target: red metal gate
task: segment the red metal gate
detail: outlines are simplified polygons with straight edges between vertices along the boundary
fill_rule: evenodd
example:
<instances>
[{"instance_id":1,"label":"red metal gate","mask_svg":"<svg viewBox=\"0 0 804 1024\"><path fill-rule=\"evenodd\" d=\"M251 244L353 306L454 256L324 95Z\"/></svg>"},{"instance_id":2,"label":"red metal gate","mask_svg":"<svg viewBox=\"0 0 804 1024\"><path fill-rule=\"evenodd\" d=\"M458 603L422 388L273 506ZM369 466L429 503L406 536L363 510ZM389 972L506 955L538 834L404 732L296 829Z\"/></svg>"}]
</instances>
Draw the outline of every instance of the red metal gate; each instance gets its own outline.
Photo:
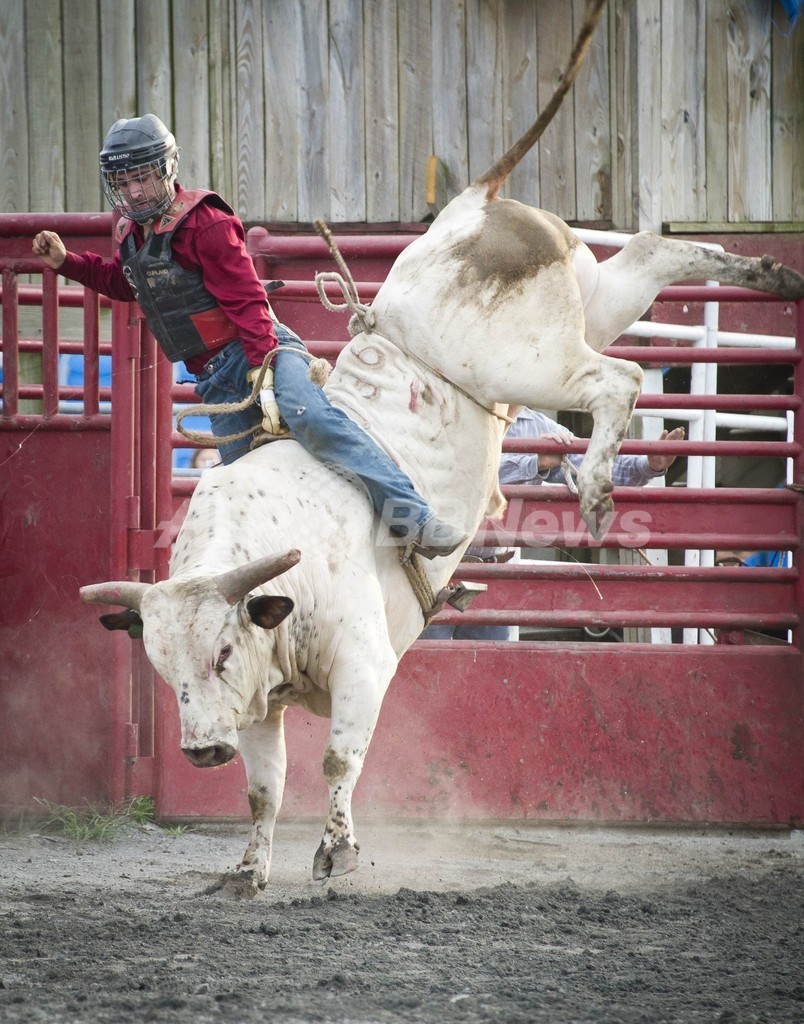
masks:
<instances>
[{"instance_id":1,"label":"red metal gate","mask_svg":"<svg viewBox=\"0 0 804 1024\"><path fill-rule=\"evenodd\" d=\"M717 349L617 346L617 353L650 364L788 365L794 377L791 395L643 396L639 404L668 408L775 411L793 417L793 435L786 441L688 441L672 446L680 454L793 459L792 487L617 489L617 518L602 547L668 551L779 548L792 552L792 567L776 569L595 564L573 499L561 489L510 488L505 541L527 548L549 545L589 551L589 562L466 567L463 577L489 583L489 593L460 618L462 622L510 622L542 631L572 626L711 630L717 644L597 643L544 639L507 644L420 640L403 660L385 705L356 798L358 812L617 821L800 822L804 803L801 744L804 668L801 647L804 438L802 350L804 303L798 303L796 347ZM173 475L174 404L192 401L191 386L176 383L134 308L116 304L111 311L111 346L100 339L97 297L42 274L42 285L17 285L17 274L42 272L28 256L31 235L44 225L74 236L70 246L109 251L112 218L0 218L0 265L3 271L3 409L0 459L6 468L0 733L5 808L27 806L35 795L67 802L151 792L163 818L247 815L240 760L217 770L194 770L180 755L174 697L153 675L140 643L96 627L97 612L78 604L77 586L105 578L157 579L166 575L168 553L195 481ZM261 277L287 281L271 298L278 315L304 336L317 353L333 357L346 339L346 322L321 309L311 282L314 271L328 268L323 242L309 236L276 237L254 228L248 239ZM287 714L289 767L284 814L320 815L327 799L319 767L328 724L293 710ZM339 242L366 301L395 255L410 238L396 235L343 237ZM58 382L58 359L73 347L85 357L84 387L71 390ZM58 311L73 304L84 309L82 343L63 339ZM19 335L19 304L42 308L41 338ZM20 381L18 353L41 354L39 381ZM790 642L758 646L745 642L752 632L790 631ZM109 394L98 384L97 359L112 350L113 380ZM662 294L666 303L702 301L704 289L674 288ZM760 304L772 301L733 289L718 289L720 301ZM648 451L655 442L626 441L624 451ZM81 412L62 412L60 404L80 396ZM42 411L21 413L19 401L40 401ZM539 443L510 441L508 447L538 451Z\"/></svg>"}]
</instances>

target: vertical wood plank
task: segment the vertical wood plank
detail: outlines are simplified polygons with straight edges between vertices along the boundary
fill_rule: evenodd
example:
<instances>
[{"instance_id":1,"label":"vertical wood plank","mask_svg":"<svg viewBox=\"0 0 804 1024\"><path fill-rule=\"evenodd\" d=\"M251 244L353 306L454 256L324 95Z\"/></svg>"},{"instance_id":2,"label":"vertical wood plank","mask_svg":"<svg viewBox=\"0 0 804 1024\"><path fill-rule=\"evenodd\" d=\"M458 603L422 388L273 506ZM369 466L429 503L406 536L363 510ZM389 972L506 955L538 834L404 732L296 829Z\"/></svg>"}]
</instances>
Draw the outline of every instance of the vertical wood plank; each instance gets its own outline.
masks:
<instances>
[{"instance_id":1,"label":"vertical wood plank","mask_svg":"<svg viewBox=\"0 0 804 1024\"><path fill-rule=\"evenodd\" d=\"M236 122L234 109L232 84L234 69L232 57L234 48L233 0L209 0L208 7L209 29L209 142L211 178L212 188L232 204L236 204L235 170L237 149L234 132Z\"/></svg>"},{"instance_id":2,"label":"vertical wood plank","mask_svg":"<svg viewBox=\"0 0 804 1024\"><path fill-rule=\"evenodd\" d=\"M263 29L263 50L265 57L265 219L277 221L294 221L298 219L298 173L299 151L298 142L301 90L296 58L297 48L296 34L299 30L295 0L273 0L264 8Z\"/></svg>"},{"instance_id":3,"label":"vertical wood plank","mask_svg":"<svg viewBox=\"0 0 804 1024\"><path fill-rule=\"evenodd\" d=\"M104 209L105 205L99 182L98 156L104 132L100 121L99 28L96 0L63 0L63 29L64 135L65 210L72 212L98 211Z\"/></svg>"},{"instance_id":4,"label":"vertical wood plank","mask_svg":"<svg viewBox=\"0 0 804 1024\"><path fill-rule=\"evenodd\" d=\"M400 216L403 221L418 222L425 218L428 213L426 202L427 161L433 150L432 126L433 122L431 12L430 0L398 0L399 78L400 138L399 142L400 162Z\"/></svg>"},{"instance_id":5,"label":"vertical wood plank","mask_svg":"<svg viewBox=\"0 0 804 1024\"><path fill-rule=\"evenodd\" d=\"M307 4L303 3L298 6L297 49L297 63L301 86L301 101L297 123L298 141L298 215L300 220L309 222L318 217L329 218L331 205L330 182L328 97L328 49L326 4L318 3Z\"/></svg>"},{"instance_id":6,"label":"vertical wood plank","mask_svg":"<svg viewBox=\"0 0 804 1024\"><path fill-rule=\"evenodd\" d=\"M99 0L100 24L101 109L102 141L112 124L120 118L136 116L138 112L136 100L136 58L135 9L132 0Z\"/></svg>"},{"instance_id":7,"label":"vertical wood plank","mask_svg":"<svg viewBox=\"0 0 804 1024\"><path fill-rule=\"evenodd\" d=\"M607 21L604 16L600 21L584 62L579 71L574 88L575 97L574 114L576 201L576 216L579 221L609 221L611 217L611 151L608 31ZM573 0L573 36L577 37L586 8L586 0Z\"/></svg>"},{"instance_id":8,"label":"vertical wood plank","mask_svg":"<svg viewBox=\"0 0 804 1024\"><path fill-rule=\"evenodd\" d=\"M50 0L26 0L26 55L29 109L31 114L29 129L29 199L31 211L64 211L64 118L61 58L62 54L61 5Z\"/></svg>"},{"instance_id":9,"label":"vertical wood plank","mask_svg":"<svg viewBox=\"0 0 804 1024\"><path fill-rule=\"evenodd\" d=\"M446 172L446 190L449 200L465 189L469 182L467 142L468 138L466 76L466 19L465 0L432 0L433 153L439 158Z\"/></svg>"},{"instance_id":10,"label":"vertical wood plank","mask_svg":"<svg viewBox=\"0 0 804 1024\"><path fill-rule=\"evenodd\" d=\"M662 4L661 49L661 98L663 149L663 188L662 207L664 220L699 221L705 217L705 88L706 84L704 12L698 0L678 0L671 4ZM684 60L678 60L679 54L684 54Z\"/></svg>"},{"instance_id":11,"label":"vertical wood plank","mask_svg":"<svg viewBox=\"0 0 804 1024\"><path fill-rule=\"evenodd\" d=\"M771 219L770 120L770 0L729 0L728 50L729 146L729 220L735 222Z\"/></svg>"},{"instance_id":12,"label":"vertical wood plank","mask_svg":"<svg viewBox=\"0 0 804 1024\"><path fill-rule=\"evenodd\" d=\"M503 132L502 35L500 12L502 8L497 0L467 0L466 22L467 26L467 64L466 69L468 120L468 179L473 181L480 177L504 152Z\"/></svg>"},{"instance_id":13,"label":"vertical wood plank","mask_svg":"<svg viewBox=\"0 0 804 1024\"><path fill-rule=\"evenodd\" d=\"M364 93L362 0L329 0L329 91L330 217L333 223L365 220L366 212L364 119L365 115Z\"/></svg>"},{"instance_id":14,"label":"vertical wood plank","mask_svg":"<svg viewBox=\"0 0 804 1024\"><path fill-rule=\"evenodd\" d=\"M399 132L397 62L398 45L397 34L396 5L390 3L378 4L372 0L364 0L363 10L364 26L365 110L365 137L366 217L369 222L379 223L399 221L399 162L398 139Z\"/></svg>"},{"instance_id":15,"label":"vertical wood plank","mask_svg":"<svg viewBox=\"0 0 804 1024\"><path fill-rule=\"evenodd\" d=\"M529 0L503 0L503 96L504 100L503 151L507 150L537 118L540 103L538 72L537 6ZM543 205L540 187L539 163L545 136L527 153L511 173L504 189L504 194L534 206Z\"/></svg>"},{"instance_id":16,"label":"vertical wood plank","mask_svg":"<svg viewBox=\"0 0 804 1024\"><path fill-rule=\"evenodd\" d=\"M128 116L152 113L159 117L175 134L177 130L172 101L174 80L180 81L175 72L171 51L171 27L170 4L154 3L149 0L136 0L135 7L136 29L136 54L137 106ZM185 86L184 92L192 91Z\"/></svg>"},{"instance_id":17,"label":"vertical wood plank","mask_svg":"<svg viewBox=\"0 0 804 1024\"><path fill-rule=\"evenodd\" d=\"M705 133L706 165L706 207L704 219L722 224L728 220L728 139L729 133L727 43L728 10L720 0L709 0L706 4L706 87L705 91L706 117Z\"/></svg>"},{"instance_id":18,"label":"vertical wood plank","mask_svg":"<svg viewBox=\"0 0 804 1024\"><path fill-rule=\"evenodd\" d=\"M792 31L784 21L776 22L782 17L780 5L776 4L772 41L772 94L773 100L772 123L772 216L775 221L804 221L804 18L800 18Z\"/></svg>"},{"instance_id":19,"label":"vertical wood plank","mask_svg":"<svg viewBox=\"0 0 804 1024\"><path fill-rule=\"evenodd\" d=\"M183 178L191 187L209 188L211 184L209 126L209 30L206 5L195 0L172 0L173 47L174 105L174 132L181 148L181 170Z\"/></svg>"},{"instance_id":20,"label":"vertical wood plank","mask_svg":"<svg viewBox=\"0 0 804 1024\"><path fill-rule=\"evenodd\" d=\"M22 3L0 3L0 209L14 214L30 210L28 188L29 117L27 107L28 77L20 73L19 55L25 52L25 11Z\"/></svg>"},{"instance_id":21,"label":"vertical wood plank","mask_svg":"<svg viewBox=\"0 0 804 1024\"><path fill-rule=\"evenodd\" d=\"M575 85L566 95L556 114L546 129L539 145L539 174L541 205L567 220L575 220L577 215L575 168L575 140L574 125ZM574 41L571 4L549 5L540 4L536 6L537 12L538 89L539 110L546 106L558 85L571 53Z\"/></svg>"},{"instance_id":22,"label":"vertical wood plank","mask_svg":"<svg viewBox=\"0 0 804 1024\"><path fill-rule=\"evenodd\" d=\"M638 159L634 184L635 191L636 229L660 231L662 219L662 164L660 108L657 108L657 97L661 97L661 0L641 0L637 5L636 20L637 39L636 44L637 72L636 89L637 115L634 127L636 151Z\"/></svg>"},{"instance_id":23,"label":"vertical wood plank","mask_svg":"<svg viewBox=\"0 0 804 1024\"><path fill-rule=\"evenodd\" d=\"M637 106L636 85L636 4L635 0L610 0L609 21L610 82L611 108L610 118L612 145L611 157L612 163L611 183L612 227L622 230L630 230L636 221L633 186L636 142L632 128L636 121Z\"/></svg>"},{"instance_id":24,"label":"vertical wood plank","mask_svg":"<svg viewBox=\"0 0 804 1024\"><path fill-rule=\"evenodd\" d=\"M260 220L266 208L264 185L265 181L265 151L263 75L262 28L262 6L259 0L236 0L236 72L237 184L237 211L243 220Z\"/></svg>"}]
</instances>

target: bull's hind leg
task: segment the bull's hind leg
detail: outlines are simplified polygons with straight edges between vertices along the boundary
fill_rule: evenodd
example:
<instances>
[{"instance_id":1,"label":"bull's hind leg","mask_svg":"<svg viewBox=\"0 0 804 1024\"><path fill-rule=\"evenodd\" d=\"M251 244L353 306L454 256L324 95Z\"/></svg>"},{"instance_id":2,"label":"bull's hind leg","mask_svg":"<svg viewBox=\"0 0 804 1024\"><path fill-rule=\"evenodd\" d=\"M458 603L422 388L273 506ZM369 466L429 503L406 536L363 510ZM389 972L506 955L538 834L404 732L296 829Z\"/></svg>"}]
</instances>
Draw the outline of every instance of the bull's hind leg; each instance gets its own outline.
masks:
<instances>
[{"instance_id":1,"label":"bull's hind leg","mask_svg":"<svg viewBox=\"0 0 804 1024\"><path fill-rule=\"evenodd\" d=\"M581 514L592 536L599 540L608 529L614 512L611 477L614 460L625 435L642 382L642 371L637 364L605 356L589 351L589 358L579 365L566 383L565 389L566 408L580 408L592 413L594 424L588 448L579 468L577 481Z\"/></svg>"},{"instance_id":2,"label":"bull's hind leg","mask_svg":"<svg viewBox=\"0 0 804 1024\"><path fill-rule=\"evenodd\" d=\"M791 268L776 262L770 256L748 257L714 251L689 242L661 237L649 232L643 232L634 236L620 252L597 266L596 272L591 268L589 251L583 246L577 247L573 260L584 300L586 323L586 341L597 351L602 351L646 311L661 289L670 284L694 280L712 280L772 293L789 300L804 298L804 277Z\"/></svg>"},{"instance_id":3,"label":"bull's hind leg","mask_svg":"<svg viewBox=\"0 0 804 1024\"><path fill-rule=\"evenodd\" d=\"M330 676L330 688L332 700L331 728L323 759L323 773L329 789L330 806L323 837L314 858L313 878L317 880L343 875L358 868L358 845L354 831L351 806L352 795L362 769L386 689L396 669L396 659L387 642L379 639L387 634L384 620L375 622L367 614L359 624L361 635L356 645L352 639L344 638L340 647L352 650L345 661L334 666Z\"/></svg>"}]
</instances>

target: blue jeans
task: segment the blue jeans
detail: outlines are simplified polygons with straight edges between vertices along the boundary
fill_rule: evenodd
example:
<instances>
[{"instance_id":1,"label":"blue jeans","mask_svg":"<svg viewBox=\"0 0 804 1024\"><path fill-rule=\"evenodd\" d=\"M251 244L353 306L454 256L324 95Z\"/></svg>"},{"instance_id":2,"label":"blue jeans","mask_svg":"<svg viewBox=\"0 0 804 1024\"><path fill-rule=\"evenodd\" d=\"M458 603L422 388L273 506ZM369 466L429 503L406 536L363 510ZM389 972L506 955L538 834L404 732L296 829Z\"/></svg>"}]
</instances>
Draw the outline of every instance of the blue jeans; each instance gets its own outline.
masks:
<instances>
[{"instance_id":1,"label":"blue jeans","mask_svg":"<svg viewBox=\"0 0 804 1024\"><path fill-rule=\"evenodd\" d=\"M377 512L396 536L411 539L422 525L434 516L434 512L416 491L408 477L370 437L341 410L331 405L323 390L308 379L309 362L303 342L284 325L274 324L280 348L273 362L276 399L282 416L295 439L315 458L362 481ZM250 367L239 341L234 341L210 361L196 380L196 394L207 404L241 401L251 394L251 385L245 379ZM261 423L262 416L259 404L255 402L239 413L229 413L211 416L212 431L216 438L240 432ZM248 451L252 440L250 436L235 442L218 445L223 463L231 463Z\"/></svg>"},{"instance_id":2,"label":"blue jeans","mask_svg":"<svg viewBox=\"0 0 804 1024\"><path fill-rule=\"evenodd\" d=\"M204 404L215 405L243 402L251 393L252 388L246 376L251 368L243 351L240 340L232 342L208 362L196 379L195 392ZM261 424L262 418L259 404L254 402L241 412L214 414L210 416L211 430L216 439L248 430ZM249 451L253 435L249 435L234 442L217 444L222 463L230 464Z\"/></svg>"}]
</instances>

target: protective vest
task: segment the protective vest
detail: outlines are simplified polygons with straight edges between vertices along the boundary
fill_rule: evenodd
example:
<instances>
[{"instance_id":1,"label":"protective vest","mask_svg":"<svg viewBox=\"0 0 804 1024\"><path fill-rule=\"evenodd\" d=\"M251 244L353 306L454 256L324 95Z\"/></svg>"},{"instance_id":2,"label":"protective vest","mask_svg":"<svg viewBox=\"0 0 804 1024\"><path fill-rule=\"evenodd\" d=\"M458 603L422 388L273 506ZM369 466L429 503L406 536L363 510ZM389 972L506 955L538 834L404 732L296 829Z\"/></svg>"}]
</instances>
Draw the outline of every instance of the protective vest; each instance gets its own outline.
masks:
<instances>
[{"instance_id":1,"label":"protective vest","mask_svg":"<svg viewBox=\"0 0 804 1024\"><path fill-rule=\"evenodd\" d=\"M221 308L212 294L204 286L200 272L183 269L172 257L171 240L174 232L190 212L202 202L207 202L233 215L232 210L220 196L204 190L182 190L171 206L154 225L150 234L141 248L137 250L132 221L120 220L117 233L123 270L156 340L171 362L183 361L218 348L239 336L238 329Z\"/></svg>"}]
</instances>

